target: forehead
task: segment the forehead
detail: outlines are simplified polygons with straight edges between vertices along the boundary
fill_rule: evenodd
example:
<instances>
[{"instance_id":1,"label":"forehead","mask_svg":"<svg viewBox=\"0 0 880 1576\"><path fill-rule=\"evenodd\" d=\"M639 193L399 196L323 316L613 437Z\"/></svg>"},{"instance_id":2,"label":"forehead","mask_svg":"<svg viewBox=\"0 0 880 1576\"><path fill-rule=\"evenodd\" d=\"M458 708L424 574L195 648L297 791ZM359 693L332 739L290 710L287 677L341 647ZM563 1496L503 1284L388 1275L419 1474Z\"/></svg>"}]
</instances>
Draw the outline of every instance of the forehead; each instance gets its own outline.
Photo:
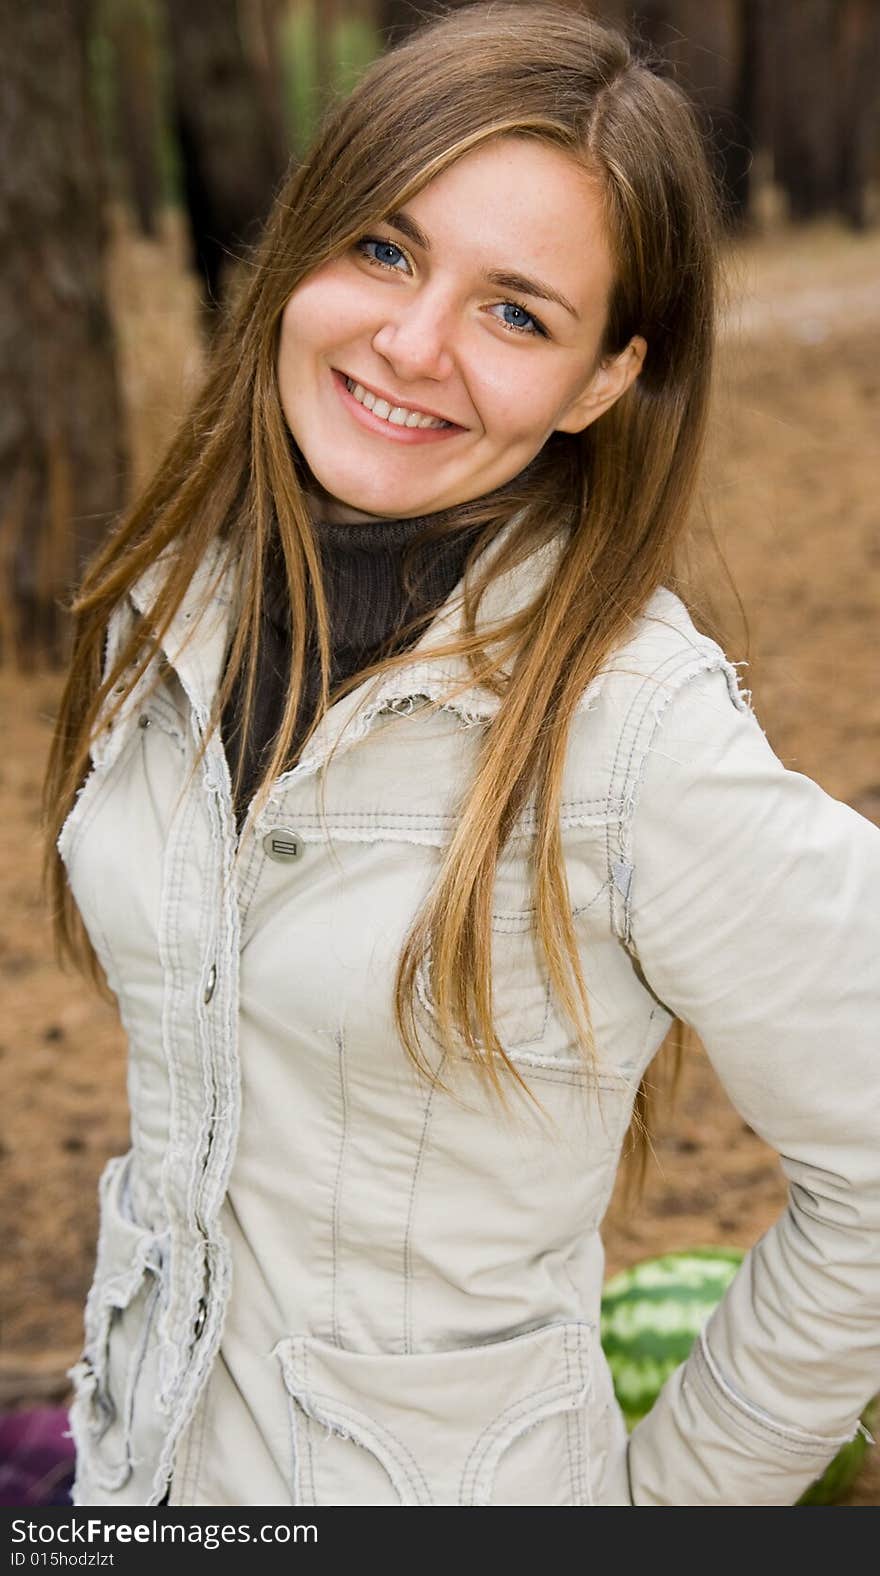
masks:
<instances>
[{"instance_id":1,"label":"forehead","mask_svg":"<svg viewBox=\"0 0 880 1576\"><path fill-rule=\"evenodd\" d=\"M507 135L495 137L460 157L405 203L406 212L415 218L444 257L487 269L504 268L536 273L558 287L577 305L587 307L598 289L607 289L611 282L612 266L599 177L565 150L534 138Z\"/></svg>"}]
</instances>

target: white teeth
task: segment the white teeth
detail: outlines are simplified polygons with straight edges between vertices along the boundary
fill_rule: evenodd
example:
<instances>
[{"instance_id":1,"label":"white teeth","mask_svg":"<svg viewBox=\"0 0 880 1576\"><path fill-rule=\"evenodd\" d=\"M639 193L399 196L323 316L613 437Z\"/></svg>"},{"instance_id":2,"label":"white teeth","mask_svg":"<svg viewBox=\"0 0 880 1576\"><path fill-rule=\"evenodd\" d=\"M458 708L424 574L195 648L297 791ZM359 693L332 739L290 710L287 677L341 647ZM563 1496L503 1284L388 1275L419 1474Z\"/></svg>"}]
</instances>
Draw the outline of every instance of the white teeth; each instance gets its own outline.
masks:
<instances>
[{"instance_id":1,"label":"white teeth","mask_svg":"<svg viewBox=\"0 0 880 1576\"><path fill-rule=\"evenodd\" d=\"M399 426L427 428L439 428L451 425L444 420L425 415L402 406L392 407L384 400L378 397L358 383L353 383L351 379L346 378L346 386L356 399L377 416Z\"/></svg>"}]
</instances>

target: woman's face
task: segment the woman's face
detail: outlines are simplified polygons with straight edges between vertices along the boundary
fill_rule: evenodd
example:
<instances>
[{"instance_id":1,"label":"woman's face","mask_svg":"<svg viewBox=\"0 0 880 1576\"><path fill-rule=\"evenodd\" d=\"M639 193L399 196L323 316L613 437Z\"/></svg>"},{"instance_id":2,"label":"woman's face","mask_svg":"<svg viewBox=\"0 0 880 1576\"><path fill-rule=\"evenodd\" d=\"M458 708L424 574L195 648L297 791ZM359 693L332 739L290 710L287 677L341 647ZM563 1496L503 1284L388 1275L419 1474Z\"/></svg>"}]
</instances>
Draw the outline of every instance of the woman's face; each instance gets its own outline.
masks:
<instances>
[{"instance_id":1,"label":"woman's face","mask_svg":"<svg viewBox=\"0 0 880 1576\"><path fill-rule=\"evenodd\" d=\"M287 423L315 481L312 491L323 518L339 523L427 514L486 494L519 474L555 430L580 431L622 394L640 368L646 345L638 338L613 360L598 362L613 268L596 184L571 157L545 143L507 136L482 145L436 177L392 219L376 224L348 252L313 271L291 294L282 317L278 362L280 398Z\"/></svg>"}]
</instances>

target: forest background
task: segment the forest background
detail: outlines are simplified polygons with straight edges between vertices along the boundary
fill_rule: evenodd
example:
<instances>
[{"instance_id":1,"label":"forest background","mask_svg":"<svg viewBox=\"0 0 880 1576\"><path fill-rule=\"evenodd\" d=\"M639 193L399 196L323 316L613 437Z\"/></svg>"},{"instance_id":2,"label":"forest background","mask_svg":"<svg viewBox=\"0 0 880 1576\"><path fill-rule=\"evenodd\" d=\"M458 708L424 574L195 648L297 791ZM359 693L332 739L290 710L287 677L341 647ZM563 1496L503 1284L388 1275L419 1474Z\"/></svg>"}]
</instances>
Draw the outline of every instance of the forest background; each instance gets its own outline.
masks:
<instances>
[{"instance_id":1,"label":"forest background","mask_svg":"<svg viewBox=\"0 0 880 1576\"><path fill-rule=\"evenodd\" d=\"M347 90L373 55L441 5L384 0L0 0L0 982L0 1091L4 1212L0 1224L0 1409L67 1400L66 1370L80 1353L83 1303L94 1265L98 1176L108 1157L128 1149L124 1038L113 1011L55 962L40 884L40 790L68 636L66 602L84 563L160 456L198 381L208 344L289 160L302 154L329 102ZM877 447L880 360L880 0L606 0L586 8L630 27L695 98L726 195L728 292L712 438L691 549L695 590L745 669L759 719L780 758L880 825L878 638L880 571ZM654 1253L703 1244L750 1246L786 1203L779 1162L732 1109L698 1044L689 1045L674 1102L658 1063L656 1133L642 1204L634 1211L621 1183L605 1225L609 1273ZM880 1450L875 1450L848 1504L880 1505Z\"/></svg>"}]
</instances>

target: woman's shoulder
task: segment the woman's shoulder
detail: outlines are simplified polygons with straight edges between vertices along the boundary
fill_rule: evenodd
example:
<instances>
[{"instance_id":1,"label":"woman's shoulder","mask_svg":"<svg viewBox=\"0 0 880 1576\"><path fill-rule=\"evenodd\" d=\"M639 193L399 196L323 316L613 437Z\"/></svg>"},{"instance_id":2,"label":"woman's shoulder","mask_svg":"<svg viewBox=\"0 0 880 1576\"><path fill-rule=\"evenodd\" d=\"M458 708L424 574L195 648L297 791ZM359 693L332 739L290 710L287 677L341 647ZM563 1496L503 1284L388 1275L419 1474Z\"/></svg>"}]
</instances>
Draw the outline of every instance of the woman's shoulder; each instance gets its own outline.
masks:
<instances>
[{"instance_id":1,"label":"woman's shoulder","mask_svg":"<svg viewBox=\"0 0 880 1576\"><path fill-rule=\"evenodd\" d=\"M732 709L747 716L750 726L762 732L753 711L750 692L742 686L741 671L747 664L732 660L718 640L700 630L682 597L663 585L655 590L632 624L629 634L616 646L582 696L571 730L567 763L565 798L595 805L619 805L630 801L641 778L653 737L674 698L676 716L688 731L702 732L716 723L723 726Z\"/></svg>"},{"instance_id":2,"label":"woman's shoulder","mask_svg":"<svg viewBox=\"0 0 880 1576\"><path fill-rule=\"evenodd\" d=\"M750 709L750 692L741 687L739 669L748 664L733 661L716 639L699 629L690 610L682 598L667 586L659 586L634 620L630 634L616 647L599 674L599 690L609 706L629 708L652 697L662 707L664 695L669 695L698 673L719 670L725 673L732 701L743 710Z\"/></svg>"}]
</instances>

